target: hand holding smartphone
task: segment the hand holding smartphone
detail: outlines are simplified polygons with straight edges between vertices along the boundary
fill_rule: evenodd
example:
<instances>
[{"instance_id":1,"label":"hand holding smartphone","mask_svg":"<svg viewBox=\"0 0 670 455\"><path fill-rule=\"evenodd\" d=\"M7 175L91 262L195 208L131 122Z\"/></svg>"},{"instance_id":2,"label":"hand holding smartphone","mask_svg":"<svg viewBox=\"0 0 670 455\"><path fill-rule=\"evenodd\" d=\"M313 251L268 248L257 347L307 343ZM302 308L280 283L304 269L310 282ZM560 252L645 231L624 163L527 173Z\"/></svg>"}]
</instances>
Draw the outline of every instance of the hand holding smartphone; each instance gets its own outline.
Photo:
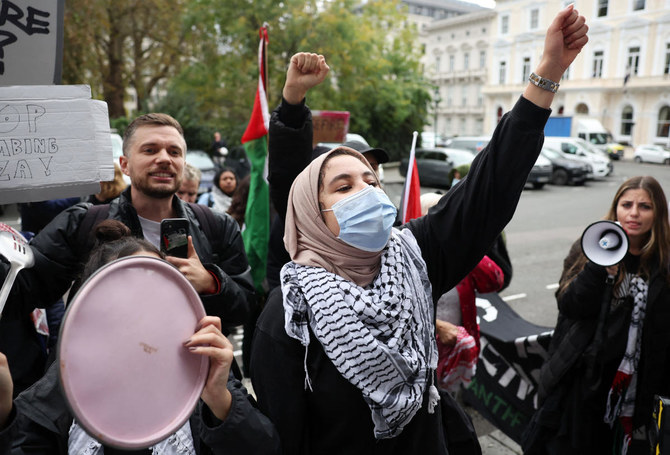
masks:
<instances>
[{"instance_id":1,"label":"hand holding smartphone","mask_svg":"<svg viewBox=\"0 0 670 455\"><path fill-rule=\"evenodd\" d=\"M188 220L184 218L169 218L161 220L160 233L160 238L161 250L165 255L183 258L187 258L188 254L188 246L189 224Z\"/></svg>"}]
</instances>

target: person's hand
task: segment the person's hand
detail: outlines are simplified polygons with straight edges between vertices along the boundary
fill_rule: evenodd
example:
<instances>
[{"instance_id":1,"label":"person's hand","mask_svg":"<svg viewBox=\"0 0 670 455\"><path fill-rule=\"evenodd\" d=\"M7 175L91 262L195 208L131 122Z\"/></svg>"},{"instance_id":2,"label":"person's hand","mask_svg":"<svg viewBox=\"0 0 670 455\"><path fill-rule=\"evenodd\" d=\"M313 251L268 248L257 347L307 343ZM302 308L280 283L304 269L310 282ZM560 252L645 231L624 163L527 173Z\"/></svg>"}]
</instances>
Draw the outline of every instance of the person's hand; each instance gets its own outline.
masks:
<instances>
[{"instance_id":1,"label":"person's hand","mask_svg":"<svg viewBox=\"0 0 670 455\"><path fill-rule=\"evenodd\" d=\"M440 342L448 346L453 346L456 344L458 333L458 327L448 322L437 319L436 322L436 331Z\"/></svg>"},{"instance_id":2,"label":"person's hand","mask_svg":"<svg viewBox=\"0 0 670 455\"><path fill-rule=\"evenodd\" d=\"M299 104L305 97L307 91L325 80L330 68L326 63L324 56L312 53L298 53L292 56L288 67L286 80L282 94L285 100L291 104Z\"/></svg>"},{"instance_id":3,"label":"person's hand","mask_svg":"<svg viewBox=\"0 0 670 455\"><path fill-rule=\"evenodd\" d=\"M233 360L233 344L221 333L221 321L219 317L207 316L199 322L199 328L193 336L188 340L184 344L193 354L209 356L210 365L207 380L201 398L219 420L225 420L232 405L232 396L227 388L228 377Z\"/></svg>"},{"instance_id":4,"label":"person's hand","mask_svg":"<svg viewBox=\"0 0 670 455\"><path fill-rule=\"evenodd\" d=\"M574 9L573 3L558 13L549 27L546 34L542 58L537 70L537 74L552 81L559 82L564 72L574 60L588 41L586 19Z\"/></svg>"},{"instance_id":5,"label":"person's hand","mask_svg":"<svg viewBox=\"0 0 670 455\"><path fill-rule=\"evenodd\" d=\"M615 264L615 265L607 267L606 268L606 269L608 276L615 277L617 276L619 267L618 264Z\"/></svg>"},{"instance_id":6,"label":"person's hand","mask_svg":"<svg viewBox=\"0 0 670 455\"><path fill-rule=\"evenodd\" d=\"M11 376L7 359L3 353L0 353L0 429L4 428L7 422L7 420L12 409L13 395L13 382Z\"/></svg>"},{"instance_id":7,"label":"person's hand","mask_svg":"<svg viewBox=\"0 0 670 455\"><path fill-rule=\"evenodd\" d=\"M193 245L192 237L188 235L188 249L187 258L181 258L173 256L166 256L166 260L175 266L188 280L199 294L210 294L216 292L217 286L216 280L202 264Z\"/></svg>"}]
</instances>

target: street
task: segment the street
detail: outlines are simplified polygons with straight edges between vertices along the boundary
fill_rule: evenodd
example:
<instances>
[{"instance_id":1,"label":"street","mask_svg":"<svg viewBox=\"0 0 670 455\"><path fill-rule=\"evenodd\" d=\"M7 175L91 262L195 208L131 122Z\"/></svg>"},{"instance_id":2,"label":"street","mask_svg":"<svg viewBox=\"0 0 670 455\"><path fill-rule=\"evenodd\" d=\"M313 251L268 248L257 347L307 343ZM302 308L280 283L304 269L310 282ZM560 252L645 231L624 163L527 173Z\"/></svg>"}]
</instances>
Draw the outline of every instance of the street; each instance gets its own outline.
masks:
<instances>
[{"instance_id":1,"label":"street","mask_svg":"<svg viewBox=\"0 0 670 455\"><path fill-rule=\"evenodd\" d=\"M650 175L655 177L666 191L666 198L670 192L670 166L650 164L639 164L625 159L620 161L614 161L614 173L606 178L589 181L583 186L561 186L545 185L540 191L527 187L523 192L516 211L505 231L508 249L514 270L511 284L500 294L522 317L536 324L554 328L557 315L554 293L562 270L563 260L573 242L579 238L586 227L605 216L617 189L624 180L635 175ZM399 203L403 178L399 176L395 167L385 166L385 188L394 203ZM434 190L429 188L422 188L422 193Z\"/></svg>"}]
</instances>

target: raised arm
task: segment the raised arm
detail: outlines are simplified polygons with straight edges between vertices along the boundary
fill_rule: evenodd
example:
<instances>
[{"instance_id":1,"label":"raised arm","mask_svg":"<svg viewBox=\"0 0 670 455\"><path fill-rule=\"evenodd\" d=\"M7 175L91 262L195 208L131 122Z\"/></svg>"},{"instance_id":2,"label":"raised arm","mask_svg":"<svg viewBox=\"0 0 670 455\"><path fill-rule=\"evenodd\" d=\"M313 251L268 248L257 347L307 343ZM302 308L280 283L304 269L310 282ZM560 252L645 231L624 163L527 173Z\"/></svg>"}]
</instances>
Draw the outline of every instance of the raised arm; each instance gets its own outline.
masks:
<instances>
[{"instance_id":1,"label":"raised arm","mask_svg":"<svg viewBox=\"0 0 670 455\"><path fill-rule=\"evenodd\" d=\"M466 178L446 194L426 216L412 221L408 225L420 246L427 265L435 299L459 282L481 259L496 238L512 217L529 173L539 154L544 140L543 128L550 113L549 107L554 98L552 91L529 82L525 91L512 110L504 116L498 124L487 147L477 155ZM558 13L547 31L543 54L535 73L542 78L557 82L588 40L585 20L570 6Z\"/></svg>"},{"instance_id":2,"label":"raised arm","mask_svg":"<svg viewBox=\"0 0 670 455\"><path fill-rule=\"evenodd\" d=\"M323 56L311 53L298 53L291 58L287 72L286 81L282 92L283 98L281 103L272 114L269 132L269 167L270 197L279 215L283 221L291 184L300 171L308 165L312 156L312 143L313 133L310 109L304 103L306 94L310 89L323 82L329 72L329 68Z\"/></svg>"},{"instance_id":3,"label":"raised arm","mask_svg":"<svg viewBox=\"0 0 670 455\"><path fill-rule=\"evenodd\" d=\"M583 47L588 41L588 29L584 16L579 15L578 11L574 9L574 3L570 5L558 13L548 28L545 38L544 48L541 60L534 73L542 78L560 84L561 77L580 52ZM523 95L526 99L543 108L549 109L554 98L554 92L539 87L529 82Z\"/></svg>"}]
</instances>

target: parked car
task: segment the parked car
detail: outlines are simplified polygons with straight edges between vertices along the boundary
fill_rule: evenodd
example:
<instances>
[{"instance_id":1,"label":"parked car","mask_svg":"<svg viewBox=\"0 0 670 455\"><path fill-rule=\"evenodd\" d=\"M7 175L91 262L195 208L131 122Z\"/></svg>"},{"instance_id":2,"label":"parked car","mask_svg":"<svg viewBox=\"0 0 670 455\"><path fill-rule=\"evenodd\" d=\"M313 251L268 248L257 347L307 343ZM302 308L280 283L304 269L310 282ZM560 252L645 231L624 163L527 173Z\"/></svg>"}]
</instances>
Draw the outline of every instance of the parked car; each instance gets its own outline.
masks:
<instances>
[{"instance_id":1,"label":"parked car","mask_svg":"<svg viewBox=\"0 0 670 455\"><path fill-rule=\"evenodd\" d=\"M550 182L553 170L551 161L540 154L531 170L526 183L532 185L536 189L541 189L545 184Z\"/></svg>"},{"instance_id":2,"label":"parked car","mask_svg":"<svg viewBox=\"0 0 670 455\"><path fill-rule=\"evenodd\" d=\"M217 167L208 154L201 150L188 150L186 154L186 162L197 168L201 171L201 178L198 191L198 195L210 191L213 184L213 180L217 170Z\"/></svg>"},{"instance_id":3,"label":"parked car","mask_svg":"<svg viewBox=\"0 0 670 455\"><path fill-rule=\"evenodd\" d=\"M453 150L444 148L432 148L430 149L419 149L415 150L415 158L419 175L419 179L422 186L426 186L440 188L450 188L449 172L458 165L451 159L449 154ZM401 176L405 176L407 172L409 158L403 158L400 163L399 172ZM458 150L457 153L467 152L471 157L470 162L464 163L462 155L458 156L459 164L468 164L475 158L469 152Z\"/></svg>"},{"instance_id":4,"label":"parked car","mask_svg":"<svg viewBox=\"0 0 670 455\"><path fill-rule=\"evenodd\" d=\"M644 144L636 147L634 151L634 161L640 163L645 162L665 164L670 164L670 149L664 147L659 145L651 144Z\"/></svg>"},{"instance_id":5,"label":"parked car","mask_svg":"<svg viewBox=\"0 0 670 455\"><path fill-rule=\"evenodd\" d=\"M552 172L551 183L555 185L566 185L570 184L577 185L584 183L591 168L590 165L578 159L570 157L563 153L549 146L545 145L542 149L541 154L551 162L552 166Z\"/></svg>"},{"instance_id":6,"label":"parked car","mask_svg":"<svg viewBox=\"0 0 670 455\"><path fill-rule=\"evenodd\" d=\"M448 139L446 144L448 148L468 150L475 154L479 153L483 148L487 145L491 138L490 136L459 136Z\"/></svg>"},{"instance_id":7,"label":"parked car","mask_svg":"<svg viewBox=\"0 0 670 455\"><path fill-rule=\"evenodd\" d=\"M598 178L602 178L608 176L613 170L613 166L611 160L603 156L601 152L594 152L588 148L586 148L579 142L584 140L577 138L564 137L546 136L544 143L547 145L567 155L585 162L590 165L592 169L592 173L587 175L587 179Z\"/></svg>"}]
</instances>

